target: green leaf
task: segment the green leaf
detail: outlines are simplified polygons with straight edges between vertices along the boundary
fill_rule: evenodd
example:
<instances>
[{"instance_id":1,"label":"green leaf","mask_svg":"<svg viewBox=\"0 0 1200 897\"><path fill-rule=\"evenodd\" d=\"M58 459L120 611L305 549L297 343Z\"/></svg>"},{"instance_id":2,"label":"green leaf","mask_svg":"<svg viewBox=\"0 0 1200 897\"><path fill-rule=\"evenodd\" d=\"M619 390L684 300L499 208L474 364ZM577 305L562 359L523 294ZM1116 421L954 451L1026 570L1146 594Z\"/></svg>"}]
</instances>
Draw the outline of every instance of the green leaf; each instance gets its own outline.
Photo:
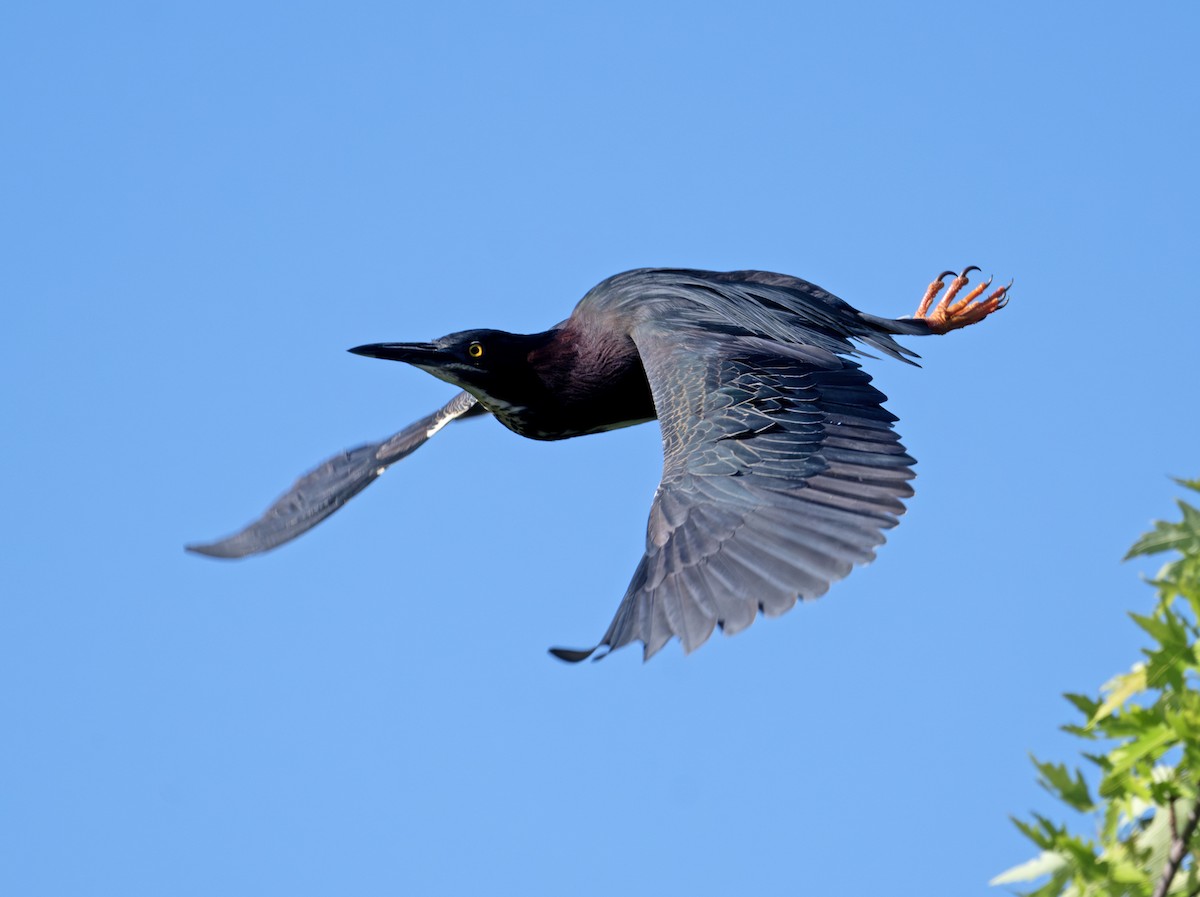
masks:
<instances>
[{"instance_id":1,"label":"green leaf","mask_svg":"<svg viewBox=\"0 0 1200 897\"><path fill-rule=\"evenodd\" d=\"M1019 882L1032 881L1045 875L1050 875L1063 868L1067 862L1061 855L1050 851L1043 851L1038 857L1015 866L1001 873L990 880L989 885L994 886Z\"/></svg>"},{"instance_id":2,"label":"green leaf","mask_svg":"<svg viewBox=\"0 0 1200 897\"><path fill-rule=\"evenodd\" d=\"M1187 544L1187 536L1180 533L1175 525L1160 521L1156 521L1154 530L1143 535L1127 552L1122 560L1128 560L1138 556L1145 556L1165 552Z\"/></svg>"},{"instance_id":3,"label":"green leaf","mask_svg":"<svg viewBox=\"0 0 1200 897\"><path fill-rule=\"evenodd\" d=\"M1175 640L1173 628L1169 619L1161 619L1151 616L1145 616L1134 613L1128 614L1134 622L1162 645Z\"/></svg>"},{"instance_id":4,"label":"green leaf","mask_svg":"<svg viewBox=\"0 0 1200 897\"><path fill-rule=\"evenodd\" d=\"M1107 876L1111 881L1126 885L1140 885L1145 886L1149 884L1150 878L1135 862L1129 859L1123 859L1108 864L1107 871Z\"/></svg>"},{"instance_id":5,"label":"green leaf","mask_svg":"<svg viewBox=\"0 0 1200 897\"><path fill-rule=\"evenodd\" d=\"M1160 805L1140 837L1141 845L1148 850L1147 870L1153 877L1158 877L1165 866L1173 835L1170 825L1169 808ZM1179 819L1185 818L1191 809L1192 801L1176 801L1176 814Z\"/></svg>"},{"instance_id":6,"label":"green leaf","mask_svg":"<svg viewBox=\"0 0 1200 897\"><path fill-rule=\"evenodd\" d=\"M1085 717L1090 719L1094 714L1100 703L1088 696L1075 693L1064 693L1063 697L1080 711Z\"/></svg>"},{"instance_id":7,"label":"green leaf","mask_svg":"<svg viewBox=\"0 0 1200 897\"><path fill-rule=\"evenodd\" d=\"M1183 515L1183 520L1178 523L1155 521L1153 530L1143 535L1130 549L1125 556L1126 560L1138 556L1149 555L1175 549L1186 555L1195 555L1200 548L1200 511L1180 500L1178 504Z\"/></svg>"},{"instance_id":8,"label":"green leaf","mask_svg":"<svg viewBox=\"0 0 1200 897\"><path fill-rule=\"evenodd\" d=\"M1109 842L1115 838L1124 813L1121 802L1115 801L1109 801L1104 807L1102 815L1103 819L1100 831L1102 841Z\"/></svg>"},{"instance_id":9,"label":"green leaf","mask_svg":"<svg viewBox=\"0 0 1200 897\"><path fill-rule=\"evenodd\" d=\"M1099 720L1111 714L1123 705L1128 698L1146 689L1146 676L1145 665L1139 662L1135 664L1129 673L1119 675L1110 680L1101 687L1102 691L1107 693L1106 699L1094 713L1088 725L1093 725Z\"/></svg>"},{"instance_id":10,"label":"green leaf","mask_svg":"<svg viewBox=\"0 0 1200 897\"><path fill-rule=\"evenodd\" d=\"M1180 499L1178 504L1183 514L1183 519L1180 524L1181 529L1193 535L1200 535L1200 511Z\"/></svg>"},{"instance_id":11,"label":"green leaf","mask_svg":"<svg viewBox=\"0 0 1200 897\"><path fill-rule=\"evenodd\" d=\"M1081 772L1077 769L1073 778L1065 765L1040 762L1033 756L1032 761L1041 774L1039 784L1052 794L1078 811L1090 813L1095 807Z\"/></svg>"},{"instance_id":12,"label":"green leaf","mask_svg":"<svg viewBox=\"0 0 1200 897\"><path fill-rule=\"evenodd\" d=\"M1187 668L1195 665L1195 655L1193 647L1189 644L1190 632L1186 621L1167 604L1162 604L1156 611L1154 616L1130 615L1137 625L1152 636L1159 643L1157 648L1143 651L1147 655L1146 680L1148 687L1167 688L1173 691L1181 689Z\"/></svg>"},{"instance_id":13,"label":"green leaf","mask_svg":"<svg viewBox=\"0 0 1200 897\"><path fill-rule=\"evenodd\" d=\"M1140 763L1154 761L1171 746L1178 741L1178 737L1172 728L1163 723L1150 728L1135 739L1116 748L1109 755L1112 765L1100 787L1100 794L1104 797L1111 797L1130 792L1141 794L1146 797L1149 793L1145 784L1130 779L1125 775Z\"/></svg>"},{"instance_id":14,"label":"green leaf","mask_svg":"<svg viewBox=\"0 0 1200 897\"><path fill-rule=\"evenodd\" d=\"M1064 832L1057 829L1045 818L1037 814L1033 814L1037 825L1032 825L1014 817L1010 817L1014 825L1030 840L1044 850L1049 849Z\"/></svg>"},{"instance_id":15,"label":"green leaf","mask_svg":"<svg viewBox=\"0 0 1200 897\"><path fill-rule=\"evenodd\" d=\"M1164 708L1164 721L1174 729L1182 741L1195 741L1200 734L1200 692L1189 690L1172 695L1173 699L1168 707Z\"/></svg>"}]
</instances>

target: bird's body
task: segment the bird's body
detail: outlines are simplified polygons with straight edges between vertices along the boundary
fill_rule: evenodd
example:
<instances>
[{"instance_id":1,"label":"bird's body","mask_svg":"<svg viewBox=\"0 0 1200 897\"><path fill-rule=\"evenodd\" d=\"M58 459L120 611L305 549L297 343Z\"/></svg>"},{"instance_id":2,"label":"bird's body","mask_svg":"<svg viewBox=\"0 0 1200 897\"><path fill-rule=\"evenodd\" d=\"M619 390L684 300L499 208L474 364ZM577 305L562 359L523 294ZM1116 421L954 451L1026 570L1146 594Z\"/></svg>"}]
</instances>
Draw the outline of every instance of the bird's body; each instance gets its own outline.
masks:
<instances>
[{"instance_id":1,"label":"bird's body","mask_svg":"<svg viewBox=\"0 0 1200 897\"><path fill-rule=\"evenodd\" d=\"M729 634L750 625L759 610L774 617L802 598L816 598L857 564L869 561L911 494L912 461L899 442L883 399L855 360L854 339L904 361L911 356L892 336L941 333L976 322L1005 304L1005 287L979 302L982 286L955 303L968 272L956 277L942 301L932 307L945 274L931 285L914 318L875 318L799 278L759 271L721 273L682 269L639 269L608 278L583 297L569 318L543 333L522 335L493 330L464 331L427 343L371 344L350 351L412 364L464 389L447 406L392 437L334 457L301 479L259 521L227 540L191 549L218 557L238 557L276 547L317 523L453 419L488 412L517 434L546 441L596 433L659 418L663 434L665 471L651 508L645 553L601 646L611 650L633 641L643 642L647 658L677 635L688 652L704 642L718 624ZM579 660L594 652L553 649L562 659Z\"/></svg>"}]
</instances>

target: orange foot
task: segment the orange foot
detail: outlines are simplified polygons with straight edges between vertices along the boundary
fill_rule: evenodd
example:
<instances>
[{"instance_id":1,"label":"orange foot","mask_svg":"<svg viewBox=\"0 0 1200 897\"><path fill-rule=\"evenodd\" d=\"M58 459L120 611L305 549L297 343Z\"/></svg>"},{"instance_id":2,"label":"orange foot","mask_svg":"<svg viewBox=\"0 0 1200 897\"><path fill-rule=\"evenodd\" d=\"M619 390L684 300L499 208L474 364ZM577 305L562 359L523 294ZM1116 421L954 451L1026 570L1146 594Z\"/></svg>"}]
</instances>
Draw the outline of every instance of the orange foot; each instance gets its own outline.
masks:
<instances>
[{"instance_id":1,"label":"orange foot","mask_svg":"<svg viewBox=\"0 0 1200 897\"><path fill-rule=\"evenodd\" d=\"M942 272L929 286L913 317L927 320L931 333L941 334L976 323L1006 305L1012 282L995 290L984 300L975 302L993 282L991 278L976 287L960 300L954 301L962 288L968 284L968 273L980 270L977 266L968 266L952 280L945 295L931 311L930 307L945 285L943 281L948 276L954 275L953 271Z\"/></svg>"}]
</instances>

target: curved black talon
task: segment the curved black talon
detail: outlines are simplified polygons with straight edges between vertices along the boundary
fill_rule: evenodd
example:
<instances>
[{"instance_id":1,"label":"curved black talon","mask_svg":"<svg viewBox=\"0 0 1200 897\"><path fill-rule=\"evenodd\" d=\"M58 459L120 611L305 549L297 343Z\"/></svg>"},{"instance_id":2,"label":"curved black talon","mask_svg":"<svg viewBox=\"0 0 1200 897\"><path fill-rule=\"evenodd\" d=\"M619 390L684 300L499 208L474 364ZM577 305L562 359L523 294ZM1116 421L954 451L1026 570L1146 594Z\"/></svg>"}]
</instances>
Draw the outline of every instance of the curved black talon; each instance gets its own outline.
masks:
<instances>
[{"instance_id":1,"label":"curved black talon","mask_svg":"<svg viewBox=\"0 0 1200 897\"><path fill-rule=\"evenodd\" d=\"M945 278L949 276L955 276L955 272L951 270L947 270L939 274L934 280L940 282Z\"/></svg>"},{"instance_id":2,"label":"curved black talon","mask_svg":"<svg viewBox=\"0 0 1200 897\"><path fill-rule=\"evenodd\" d=\"M1008 303L1010 299L1009 291L1011 288L1016 278L1010 280L1009 284L1004 287L1005 293L1001 300L997 306L997 310L1004 308Z\"/></svg>"},{"instance_id":3,"label":"curved black talon","mask_svg":"<svg viewBox=\"0 0 1200 897\"><path fill-rule=\"evenodd\" d=\"M970 265L963 269L958 275L958 277L965 280L970 272L975 271L982 271L979 267L974 265Z\"/></svg>"}]
</instances>

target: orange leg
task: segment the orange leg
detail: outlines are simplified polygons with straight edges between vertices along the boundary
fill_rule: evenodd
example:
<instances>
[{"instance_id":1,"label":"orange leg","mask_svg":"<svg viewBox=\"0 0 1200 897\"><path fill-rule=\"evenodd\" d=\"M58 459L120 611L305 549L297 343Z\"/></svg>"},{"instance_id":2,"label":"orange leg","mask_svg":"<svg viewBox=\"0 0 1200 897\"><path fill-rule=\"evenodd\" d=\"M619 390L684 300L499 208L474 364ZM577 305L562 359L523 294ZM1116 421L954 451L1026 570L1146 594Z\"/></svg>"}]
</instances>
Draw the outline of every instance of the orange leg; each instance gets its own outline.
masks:
<instances>
[{"instance_id":1,"label":"orange leg","mask_svg":"<svg viewBox=\"0 0 1200 897\"><path fill-rule=\"evenodd\" d=\"M995 290L985 299L976 302L992 283L991 278L976 287L960 300L955 301L960 291L969 283L968 276L971 271L979 271L977 267L969 266L951 281L945 295L931 310L934 301L945 285L944 278L953 274L952 270L943 272L929 286L913 317L926 319L932 333L941 334L976 323L1006 305L1011 282Z\"/></svg>"}]
</instances>

